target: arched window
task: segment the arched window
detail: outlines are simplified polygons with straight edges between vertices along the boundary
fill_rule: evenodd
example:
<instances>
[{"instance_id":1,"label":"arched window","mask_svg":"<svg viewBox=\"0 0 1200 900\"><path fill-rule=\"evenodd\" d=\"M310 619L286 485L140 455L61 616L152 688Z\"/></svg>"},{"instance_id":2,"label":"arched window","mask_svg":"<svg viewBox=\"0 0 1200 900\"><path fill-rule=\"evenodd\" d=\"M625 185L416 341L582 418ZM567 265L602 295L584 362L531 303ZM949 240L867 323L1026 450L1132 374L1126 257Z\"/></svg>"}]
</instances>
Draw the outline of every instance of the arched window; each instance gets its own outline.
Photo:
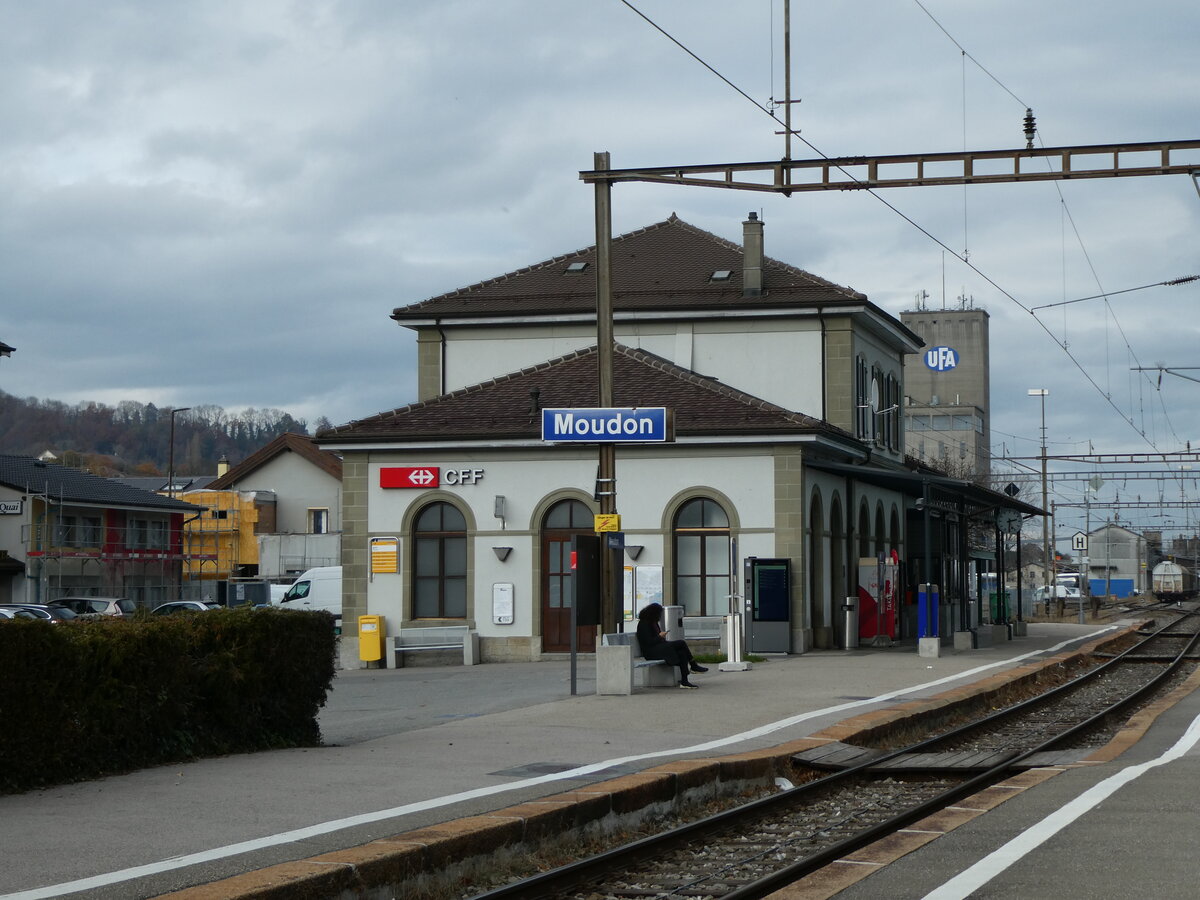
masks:
<instances>
[{"instance_id":1,"label":"arched window","mask_svg":"<svg viewBox=\"0 0 1200 900\"><path fill-rule=\"evenodd\" d=\"M864 356L860 355L856 358L855 371L855 435L862 439L870 438L870 421L871 417L870 402L870 374L867 362Z\"/></svg>"},{"instance_id":2,"label":"arched window","mask_svg":"<svg viewBox=\"0 0 1200 900\"><path fill-rule=\"evenodd\" d=\"M674 530L675 552L675 603L684 607L684 615L724 615L729 612L730 576L730 537L728 516L719 504L712 500L701 498L686 502L677 513Z\"/></svg>"},{"instance_id":3,"label":"arched window","mask_svg":"<svg viewBox=\"0 0 1200 900\"><path fill-rule=\"evenodd\" d=\"M467 613L467 550L466 523L463 514L449 503L437 502L420 511L415 523L413 539L414 580L413 589L413 618L465 618Z\"/></svg>"}]
</instances>

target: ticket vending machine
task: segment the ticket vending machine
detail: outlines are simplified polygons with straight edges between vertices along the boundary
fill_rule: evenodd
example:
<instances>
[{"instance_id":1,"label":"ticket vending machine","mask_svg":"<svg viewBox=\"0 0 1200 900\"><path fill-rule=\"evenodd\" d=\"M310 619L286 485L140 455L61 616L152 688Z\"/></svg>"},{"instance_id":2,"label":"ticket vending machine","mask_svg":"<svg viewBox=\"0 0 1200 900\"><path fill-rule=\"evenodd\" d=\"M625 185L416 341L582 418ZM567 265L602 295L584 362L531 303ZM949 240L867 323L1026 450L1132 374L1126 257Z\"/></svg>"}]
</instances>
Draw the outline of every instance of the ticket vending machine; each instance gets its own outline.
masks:
<instances>
[{"instance_id":1,"label":"ticket vending machine","mask_svg":"<svg viewBox=\"0 0 1200 900\"><path fill-rule=\"evenodd\" d=\"M789 653L791 649L791 591L790 560L749 557L744 560L746 649L747 653Z\"/></svg>"}]
</instances>

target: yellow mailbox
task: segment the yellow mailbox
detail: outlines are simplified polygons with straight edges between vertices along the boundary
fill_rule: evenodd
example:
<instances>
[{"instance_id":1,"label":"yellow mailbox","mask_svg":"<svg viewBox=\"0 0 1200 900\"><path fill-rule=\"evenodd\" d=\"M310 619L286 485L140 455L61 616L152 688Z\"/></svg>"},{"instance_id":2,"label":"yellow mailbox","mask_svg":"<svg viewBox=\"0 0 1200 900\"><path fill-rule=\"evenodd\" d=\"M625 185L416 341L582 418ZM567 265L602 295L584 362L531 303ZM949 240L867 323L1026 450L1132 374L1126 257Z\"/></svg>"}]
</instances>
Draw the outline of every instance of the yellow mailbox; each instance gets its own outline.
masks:
<instances>
[{"instance_id":1,"label":"yellow mailbox","mask_svg":"<svg viewBox=\"0 0 1200 900\"><path fill-rule=\"evenodd\" d=\"M385 617L377 615L364 615L359 617L359 632L360 660L370 662L379 661L383 659L386 632Z\"/></svg>"}]
</instances>

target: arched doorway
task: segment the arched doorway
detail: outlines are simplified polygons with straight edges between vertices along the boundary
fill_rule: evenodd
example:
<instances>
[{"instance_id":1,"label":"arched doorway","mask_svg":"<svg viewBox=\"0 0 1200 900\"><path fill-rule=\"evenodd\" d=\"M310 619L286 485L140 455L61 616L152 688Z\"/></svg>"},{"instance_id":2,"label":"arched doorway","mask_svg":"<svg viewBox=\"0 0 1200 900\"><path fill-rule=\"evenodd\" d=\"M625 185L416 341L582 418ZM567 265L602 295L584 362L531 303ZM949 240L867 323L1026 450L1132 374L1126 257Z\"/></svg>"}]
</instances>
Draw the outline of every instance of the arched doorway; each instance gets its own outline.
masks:
<instances>
[{"instance_id":1,"label":"arched doorway","mask_svg":"<svg viewBox=\"0 0 1200 900\"><path fill-rule=\"evenodd\" d=\"M820 495L814 493L810 506L807 556L809 621L812 631L814 646L817 646L818 635L828 627L824 612L825 585L824 581L825 561L824 518Z\"/></svg>"},{"instance_id":2,"label":"arched doorway","mask_svg":"<svg viewBox=\"0 0 1200 900\"><path fill-rule=\"evenodd\" d=\"M877 504L875 522L875 554L877 558L886 554L886 549L887 535L885 527L884 509L882 502Z\"/></svg>"},{"instance_id":3,"label":"arched doorway","mask_svg":"<svg viewBox=\"0 0 1200 900\"><path fill-rule=\"evenodd\" d=\"M571 545L573 536L594 533L594 519L591 511L583 502L576 500L563 500L551 506L543 518L541 532L542 572L541 595L542 652L568 652L570 648L570 623L572 595ZM577 649L581 652L593 652L595 648L595 626L577 628Z\"/></svg>"},{"instance_id":4,"label":"arched doorway","mask_svg":"<svg viewBox=\"0 0 1200 900\"><path fill-rule=\"evenodd\" d=\"M824 599L828 617L831 621L834 616L833 610L841 610L847 590L846 536L841 504L836 496L832 502L830 515L829 590ZM822 648L826 649L841 645L844 629L843 617L838 614L836 628L826 629L827 639Z\"/></svg>"}]
</instances>

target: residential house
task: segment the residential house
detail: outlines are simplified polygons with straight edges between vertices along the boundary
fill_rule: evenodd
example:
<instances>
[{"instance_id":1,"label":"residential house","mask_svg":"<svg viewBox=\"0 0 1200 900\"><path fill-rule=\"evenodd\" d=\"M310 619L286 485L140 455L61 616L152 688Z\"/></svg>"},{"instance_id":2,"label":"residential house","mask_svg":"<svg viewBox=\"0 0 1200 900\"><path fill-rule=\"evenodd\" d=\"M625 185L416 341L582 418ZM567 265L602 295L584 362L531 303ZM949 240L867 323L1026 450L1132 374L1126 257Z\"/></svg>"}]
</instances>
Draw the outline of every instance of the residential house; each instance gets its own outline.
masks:
<instances>
[{"instance_id":1,"label":"residential house","mask_svg":"<svg viewBox=\"0 0 1200 900\"><path fill-rule=\"evenodd\" d=\"M188 560L182 537L186 523L202 511L190 502L145 491L79 470L28 457L0 455L0 601L40 603L65 595L125 596L149 608L179 595L181 568Z\"/></svg>"},{"instance_id":2,"label":"residential house","mask_svg":"<svg viewBox=\"0 0 1200 900\"><path fill-rule=\"evenodd\" d=\"M339 564L341 553L342 508L342 462L335 453L321 449L306 435L287 433L276 438L238 464L221 473L208 487L212 489L251 493L258 497L269 495L275 500L271 519L259 517L253 531L258 577L273 581L289 581L311 567Z\"/></svg>"}]
</instances>

